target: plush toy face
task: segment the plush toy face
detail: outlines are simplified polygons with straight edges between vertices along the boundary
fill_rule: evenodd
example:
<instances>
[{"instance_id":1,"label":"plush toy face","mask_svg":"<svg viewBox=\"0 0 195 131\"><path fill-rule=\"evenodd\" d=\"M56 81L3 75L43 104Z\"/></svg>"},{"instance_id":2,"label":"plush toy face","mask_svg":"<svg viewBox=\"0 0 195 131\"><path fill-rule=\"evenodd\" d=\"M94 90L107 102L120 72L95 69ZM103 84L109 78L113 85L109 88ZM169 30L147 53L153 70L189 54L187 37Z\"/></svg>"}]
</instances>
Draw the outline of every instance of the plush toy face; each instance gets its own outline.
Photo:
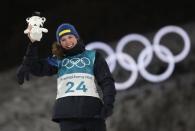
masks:
<instances>
[{"instance_id":1,"label":"plush toy face","mask_svg":"<svg viewBox=\"0 0 195 131\"><path fill-rule=\"evenodd\" d=\"M46 21L45 17L33 16L31 17L26 19L26 20L28 23L29 24L33 27L34 26L42 27L44 22Z\"/></svg>"}]
</instances>

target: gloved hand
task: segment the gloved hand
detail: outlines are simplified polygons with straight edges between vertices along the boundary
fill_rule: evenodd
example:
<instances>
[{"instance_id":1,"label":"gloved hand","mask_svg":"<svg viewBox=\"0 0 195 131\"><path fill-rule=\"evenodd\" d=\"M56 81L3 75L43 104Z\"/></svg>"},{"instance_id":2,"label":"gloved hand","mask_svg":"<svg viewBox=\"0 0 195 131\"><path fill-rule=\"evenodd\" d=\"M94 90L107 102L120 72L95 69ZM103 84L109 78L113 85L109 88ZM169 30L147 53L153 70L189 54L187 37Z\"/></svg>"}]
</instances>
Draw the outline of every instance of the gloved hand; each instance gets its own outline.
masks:
<instances>
[{"instance_id":1,"label":"gloved hand","mask_svg":"<svg viewBox=\"0 0 195 131\"><path fill-rule=\"evenodd\" d=\"M17 80L20 85L22 85L24 82L24 80L30 81L29 80L30 68L26 65L23 64L18 68L17 73Z\"/></svg>"},{"instance_id":2,"label":"gloved hand","mask_svg":"<svg viewBox=\"0 0 195 131\"><path fill-rule=\"evenodd\" d=\"M113 114L113 110L112 107L107 106L103 106L102 110L101 111L101 116L104 120L105 119Z\"/></svg>"}]
</instances>

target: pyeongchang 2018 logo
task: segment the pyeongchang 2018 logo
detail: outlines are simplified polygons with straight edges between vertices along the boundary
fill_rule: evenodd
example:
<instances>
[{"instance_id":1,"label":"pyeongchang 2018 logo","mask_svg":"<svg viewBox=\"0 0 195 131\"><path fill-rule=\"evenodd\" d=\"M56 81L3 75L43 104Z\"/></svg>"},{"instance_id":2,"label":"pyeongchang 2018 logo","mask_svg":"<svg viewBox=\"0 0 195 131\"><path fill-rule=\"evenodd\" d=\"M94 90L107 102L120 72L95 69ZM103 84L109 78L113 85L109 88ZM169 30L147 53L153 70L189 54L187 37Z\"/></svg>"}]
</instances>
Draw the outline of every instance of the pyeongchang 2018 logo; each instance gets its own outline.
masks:
<instances>
[{"instance_id":1,"label":"pyeongchang 2018 logo","mask_svg":"<svg viewBox=\"0 0 195 131\"><path fill-rule=\"evenodd\" d=\"M86 48L89 50L98 49L102 50L106 52L108 56L107 56L106 60L112 73L115 69L117 60L120 65L120 66L126 70L131 71L131 75L130 76L125 82L119 83L115 83L117 91L118 90L123 90L128 88L132 86L135 82L138 76L138 72L140 73L143 78L151 82L160 82L165 80L169 78L173 72L174 70L175 64L183 60L188 54L190 50L190 39L187 33L181 27L175 26L166 26L162 28L155 34L152 44L145 36L138 34L129 34L120 39L116 47L116 51L115 51L107 44L103 42L93 42L88 44ZM182 38L184 42L184 46L182 51L178 54L174 56L170 49L165 46L160 44L161 39L167 34L169 34L170 33L176 33ZM146 69L146 68L150 63L152 60L154 54L162 61L168 64L168 66L166 70L161 74L155 74L149 73ZM126 45L132 41L136 41L141 43L146 47L142 50L138 56L138 60L134 60L132 56L128 54L123 52L124 49Z\"/></svg>"}]
</instances>

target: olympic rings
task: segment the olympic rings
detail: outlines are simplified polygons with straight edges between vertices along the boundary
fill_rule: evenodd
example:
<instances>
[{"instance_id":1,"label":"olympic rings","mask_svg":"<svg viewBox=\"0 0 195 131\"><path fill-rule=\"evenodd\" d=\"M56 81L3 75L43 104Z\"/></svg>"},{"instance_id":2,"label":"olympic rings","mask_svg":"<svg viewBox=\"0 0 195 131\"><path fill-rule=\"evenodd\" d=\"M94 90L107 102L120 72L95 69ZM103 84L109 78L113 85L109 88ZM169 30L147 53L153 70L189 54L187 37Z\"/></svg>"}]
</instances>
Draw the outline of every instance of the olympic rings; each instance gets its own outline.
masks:
<instances>
[{"instance_id":1,"label":"olympic rings","mask_svg":"<svg viewBox=\"0 0 195 131\"><path fill-rule=\"evenodd\" d=\"M62 61L62 66L64 66L69 69L75 66L77 66L79 68L83 68L87 65L90 65L90 60L88 58L84 57L82 58L74 58L70 59L66 58Z\"/></svg>"},{"instance_id":2,"label":"olympic rings","mask_svg":"<svg viewBox=\"0 0 195 131\"><path fill-rule=\"evenodd\" d=\"M172 26L166 26L160 29L155 35L152 43L145 37L143 35L137 34L129 34L121 38L118 43L116 47L116 53L108 44L101 42L95 42L89 43L86 47L86 49L91 50L96 49L100 49L106 52L108 56L106 59L107 62L111 71L112 72L113 72L116 66L116 65L117 60L123 69L124 67L124 69L132 72L130 77L125 82L121 83L115 83L117 91L118 90L122 90L126 89L130 87L135 83L138 76L139 71L143 78L151 82L160 82L165 80L169 78L173 72L175 67L175 63L177 63L183 60L189 53L191 44L190 39L187 33L180 27L170 25ZM173 53L168 48L163 45L160 45L160 42L163 36L170 33L175 33L179 35L180 35L184 42L184 47L182 51L174 57ZM151 62L154 54L156 54L157 57L164 62L168 64L168 66L164 73L156 75L157 74L152 74L147 71L146 68ZM133 58L133 57L128 54L124 53L123 50L128 43L133 42L131 41L136 41L142 43L145 47L138 56L137 64L136 62Z\"/></svg>"},{"instance_id":3,"label":"olympic rings","mask_svg":"<svg viewBox=\"0 0 195 131\"><path fill-rule=\"evenodd\" d=\"M116 62L113 63L112 60L113 62L113 56L111 59L111 55L112 56L115 54L113 49L105 43L101 42L92 42L94 43L89 43L86 48L90 50L96 49L100 49L106 52L108 56L106 59L107 63L111 63L109 64L110 66L109 67L111 71L112 72L113 72L116 66Z\"/></svg>"}]
</instances>

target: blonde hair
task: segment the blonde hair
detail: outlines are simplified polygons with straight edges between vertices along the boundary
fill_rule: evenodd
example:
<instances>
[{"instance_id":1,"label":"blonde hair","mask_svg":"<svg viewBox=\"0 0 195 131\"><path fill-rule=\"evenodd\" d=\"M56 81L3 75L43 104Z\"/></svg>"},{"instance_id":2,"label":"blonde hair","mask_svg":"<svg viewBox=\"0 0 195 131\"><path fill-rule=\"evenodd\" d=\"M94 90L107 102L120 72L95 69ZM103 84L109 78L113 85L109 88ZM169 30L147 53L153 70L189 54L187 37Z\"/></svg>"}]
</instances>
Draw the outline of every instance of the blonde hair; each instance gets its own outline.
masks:
<instances>
[{"instance_id":1,"label":"blonde hair","mask_svg":"<svg viewBox=\"0 0 195 131\"><path fill-rule=\"evenodd\" d=\"M63 51L59 44L60 43L54 42L52 45L52 54L60 58L62 58L64 55Z\"/></svg>"}]
</instances>

